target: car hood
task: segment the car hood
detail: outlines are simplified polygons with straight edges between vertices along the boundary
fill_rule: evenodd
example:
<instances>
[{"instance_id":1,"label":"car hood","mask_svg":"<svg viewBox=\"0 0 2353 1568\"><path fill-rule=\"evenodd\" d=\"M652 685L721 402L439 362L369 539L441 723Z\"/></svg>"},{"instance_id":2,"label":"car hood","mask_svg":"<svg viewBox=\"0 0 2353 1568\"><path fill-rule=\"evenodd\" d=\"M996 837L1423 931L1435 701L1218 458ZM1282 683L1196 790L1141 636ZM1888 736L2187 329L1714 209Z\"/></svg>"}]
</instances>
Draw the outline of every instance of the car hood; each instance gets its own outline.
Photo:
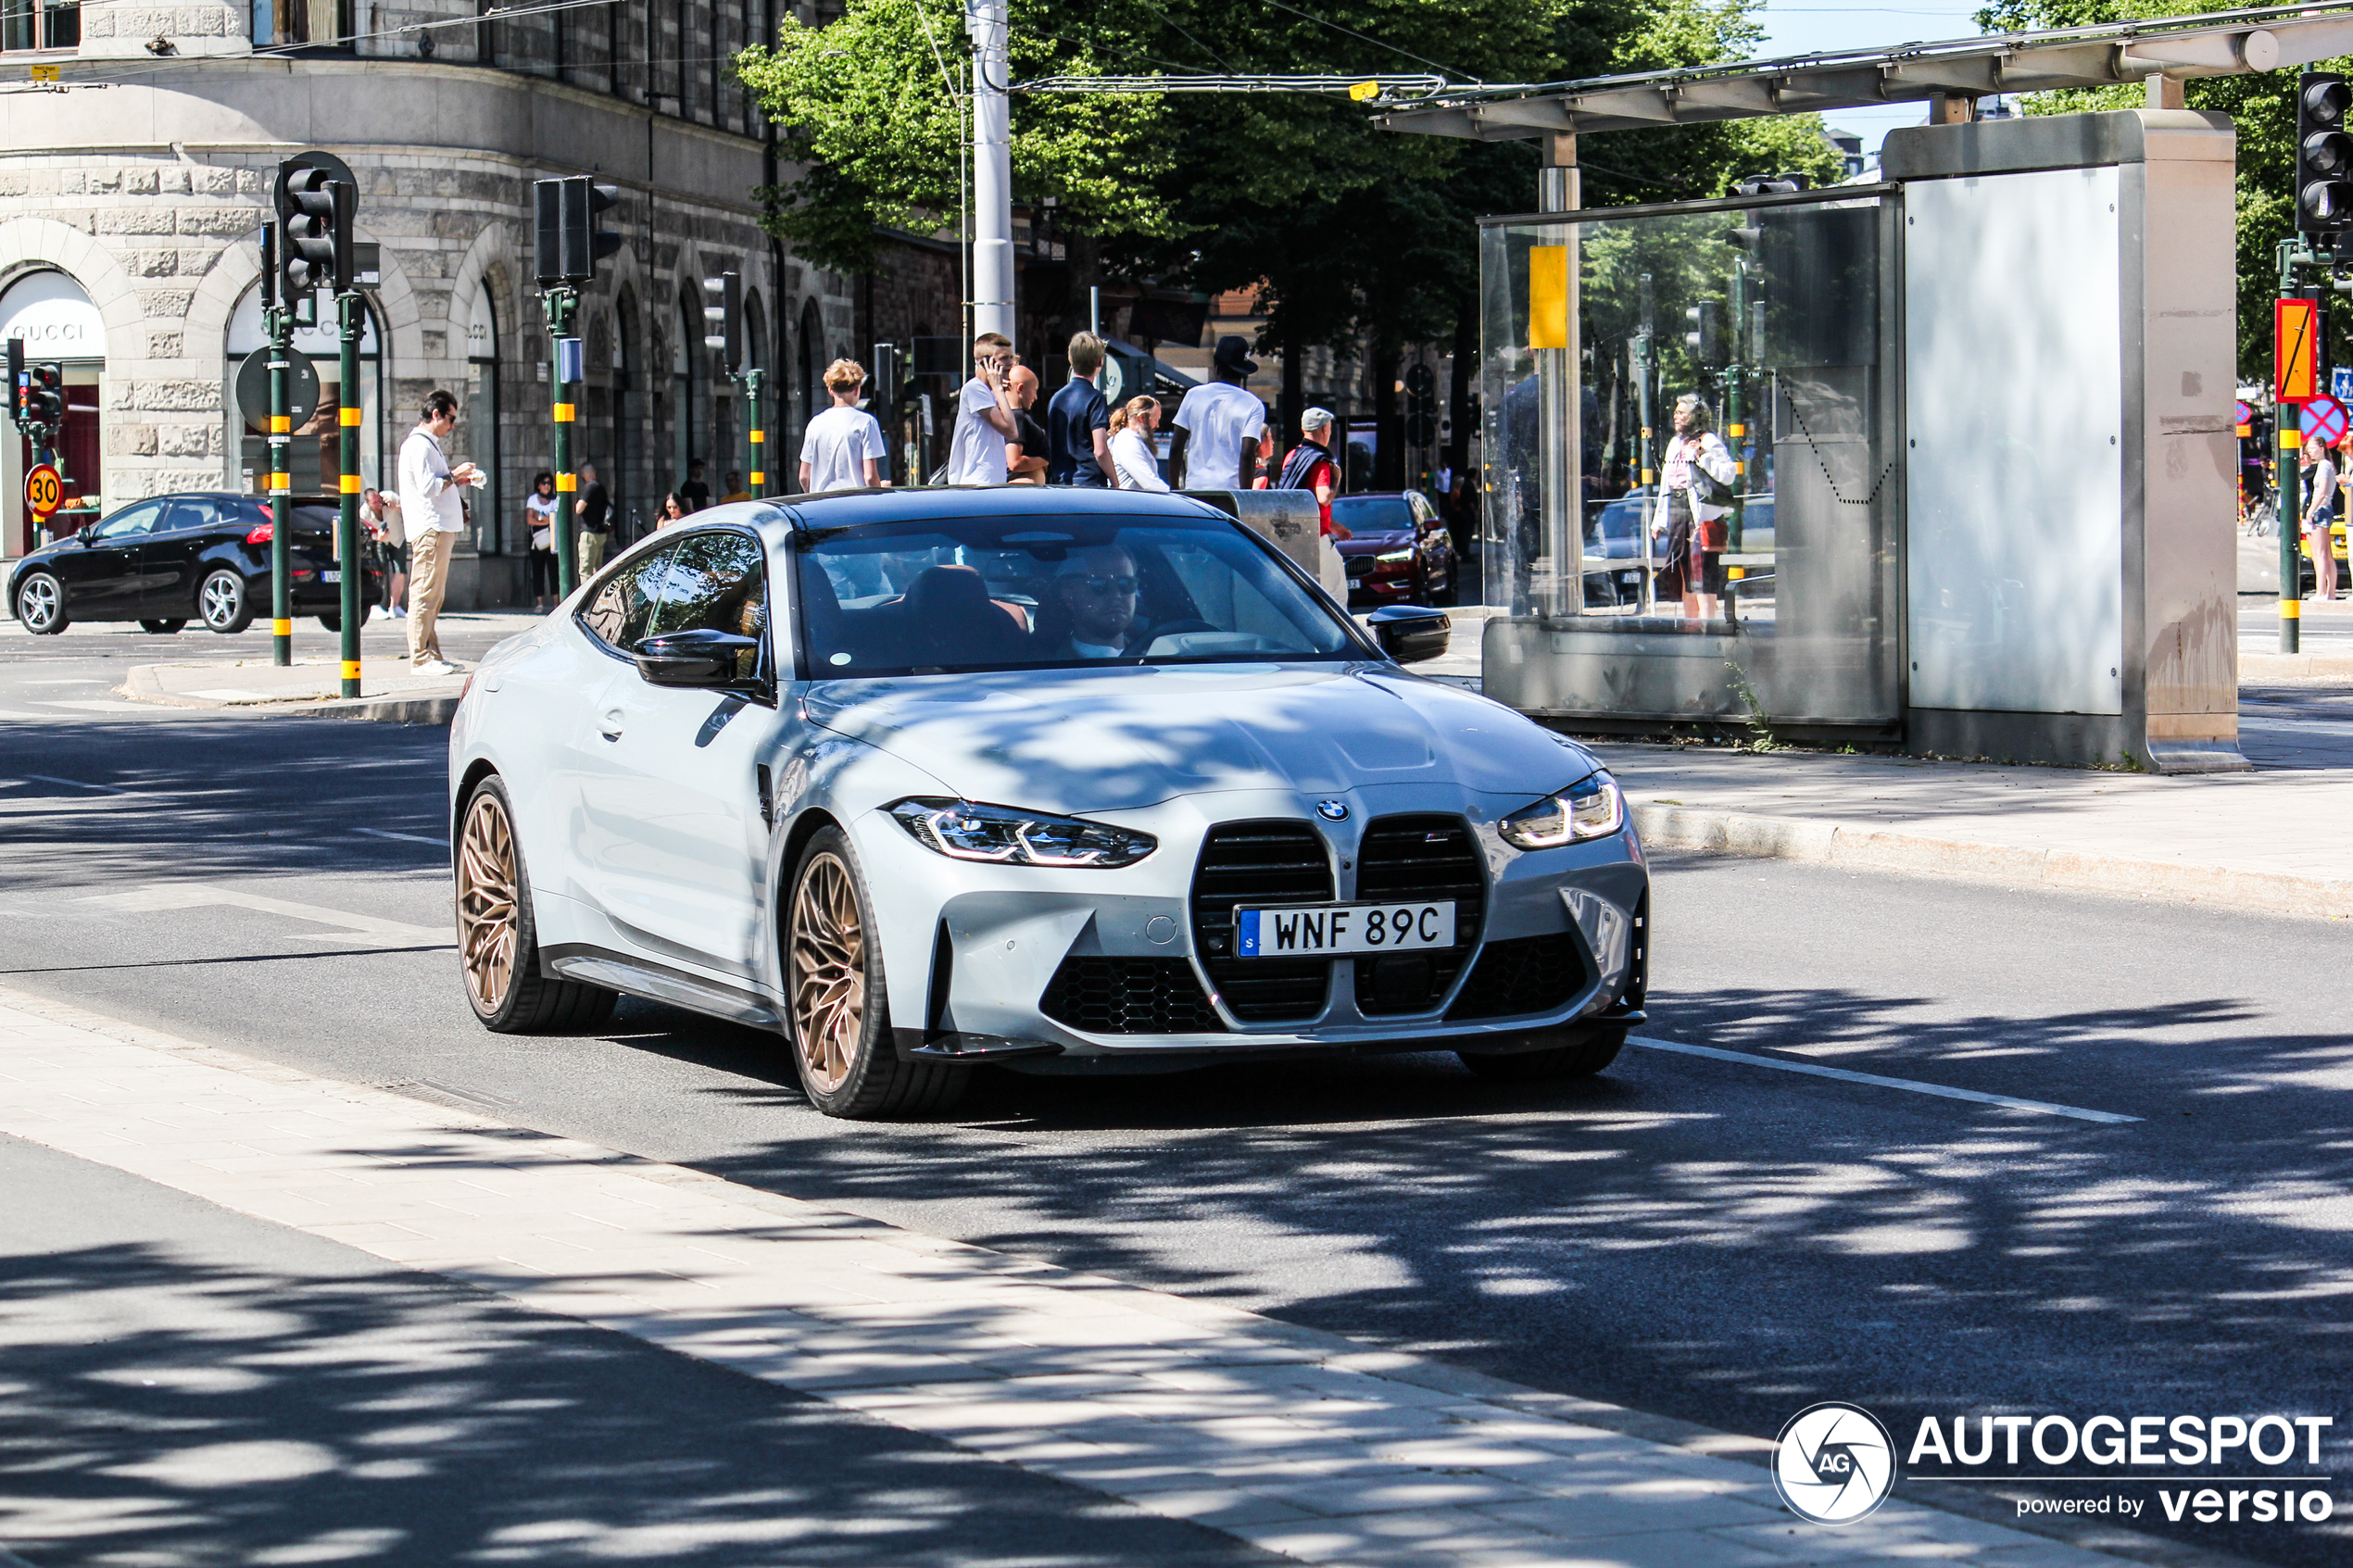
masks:
<instances>
[{"instance_id":1,"label":"car hood","mask_svg":"<svg viewBox=\"0 0 2353 1568\"><path fill-rule=\"evenodd\" d=\"M1384 784L1450 784L1471 791L1533 797L1573 782L1597 766L1591 754L1505 708L1464 690L1370 665L1223 665L1010 672L818 683L805 689L801 706L811 721L871 743L929 772L966 799L1064 812L1142 808L1190 793L1265 788L1318 795Z\"/></svg>"},{"instance_id":2,"label":"car hood","mask_svg":"<svg viewBox=\"0 0 2353 1568\"><path fill-rule=\"evenodd\" d=\"M1411 531L1390 531L1378 533L1357 533L1352 539L1335 542L1336 549L1342 555L1364 554L1409 546L1415 542Z\"/></svg>"}]
</instances>

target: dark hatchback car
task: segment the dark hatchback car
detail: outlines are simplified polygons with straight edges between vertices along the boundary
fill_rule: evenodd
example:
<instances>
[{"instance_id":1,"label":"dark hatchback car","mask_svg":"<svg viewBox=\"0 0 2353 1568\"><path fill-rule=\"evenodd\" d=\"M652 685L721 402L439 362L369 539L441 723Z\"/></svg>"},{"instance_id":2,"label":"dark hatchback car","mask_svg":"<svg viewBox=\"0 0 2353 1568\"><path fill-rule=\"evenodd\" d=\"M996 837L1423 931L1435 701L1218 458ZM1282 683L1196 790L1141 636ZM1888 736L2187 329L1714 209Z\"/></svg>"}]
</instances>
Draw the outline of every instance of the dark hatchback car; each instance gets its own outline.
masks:
<instances>
[{"instance_id":1,"label":"dark hatchback car","mask_svg":"<svg viewBox=\"0 0 2353 1568\"><path fill-rule=\"evenodd\" d=\"M7 582L8 607L28 632L44 635L63 631L71 621L136 621L150 633L178 633L193 620L218 633L237 633L270 608L273 520L270 502L233 493L192 493L132 502L73 535L22 558ZM330 631L341 630L341 584L333 546L339 504L331 500L296 498L289 503L291 585L296 614L316 615ZM367 561L361 596L363 609L382 601L382 570Z\"/></svg>"},{"instance_id":2,"label":"dark hatchback car","mask_svg":"<svg viewBox=\"0 0 2353 1568\"><path fill-rule=\"evenodd\" d=\"M1453 604L1456 583L1455 558L1450 536L1431 502L1418 492L1349 495L1332 498L1333 524L1348 529L1354 537L1334 541L1347 574L1351 602L1436 604Z\"/></svg>"}]
</instances>

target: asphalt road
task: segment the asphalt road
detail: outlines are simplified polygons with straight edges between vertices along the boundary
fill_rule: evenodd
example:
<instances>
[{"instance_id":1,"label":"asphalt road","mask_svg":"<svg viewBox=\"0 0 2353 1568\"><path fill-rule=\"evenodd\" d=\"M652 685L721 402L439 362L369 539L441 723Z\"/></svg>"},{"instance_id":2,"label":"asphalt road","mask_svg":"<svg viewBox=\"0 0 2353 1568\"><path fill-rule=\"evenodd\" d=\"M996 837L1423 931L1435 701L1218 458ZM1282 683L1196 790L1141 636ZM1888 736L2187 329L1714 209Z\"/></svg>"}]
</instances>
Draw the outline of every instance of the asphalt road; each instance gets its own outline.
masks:
<instances>
[{"instance_id":1,"label":"asphalt road","mask_svg":"<svg viewBox=\"0 0 2353 1568\"><path fill-rule=\"evenodd\" d=\"M0 749L0 983L350 1080L393 1085L900 1223L1422 1350L1519 1381L1762 1436L1818 1399L1860 1402L1907 1442L1923 1415L2289 1412L2335 1417L2322 1465L2346 1495L2353 1359L2342 1324L2353 1268L2345 1192L2353 1163L2353 1082L2344 931L2332 924L1729 859L1660 859L1653 1036L2142 1118L2107 1125L1637 1047L1595 1083L1534 1091L1485 1085L1443 1055L1120 1081L983 1076L952 1118L925 1125L846 1125L812 1113L774 1038L633 1002L596 1038L497 1038L473 1024L447 947L353 951L295 921L236 908L130 914L79 901L150 883L200 881L435 927L447 922L440 729L42 708L103 684L108 654L57 651L1 668ZM2345 1526L2168 1525L2146 1486L2117 1487L2153 1500L2139 1527L2280 1564L2345 1562Z\"/></svg>"}]
</instances>

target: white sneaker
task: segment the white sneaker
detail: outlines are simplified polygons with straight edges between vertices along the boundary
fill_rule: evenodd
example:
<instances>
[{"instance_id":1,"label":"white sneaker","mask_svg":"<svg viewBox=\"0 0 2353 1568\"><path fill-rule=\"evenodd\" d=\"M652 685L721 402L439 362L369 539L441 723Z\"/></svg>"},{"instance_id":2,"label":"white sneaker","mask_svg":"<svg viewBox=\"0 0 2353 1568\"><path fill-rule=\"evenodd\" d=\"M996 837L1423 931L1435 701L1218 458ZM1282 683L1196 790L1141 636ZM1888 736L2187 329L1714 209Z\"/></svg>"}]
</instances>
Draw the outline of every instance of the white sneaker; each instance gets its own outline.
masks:
<instances>
[{"instance_id":1,"label":"white sneaker","mask_svg":"<svg viewBox=\"0 0 2353 1568\"><path fill-rule=\"evenodd\" d=\"M404 608L396 606L389 611L392 619L408 619L408 612Z\"/></svg>"},{"instance_id":2,"label":"white sneaker","mask_svg":"<svg viewBox=\"0 0 2353 1568\"><path fill-rule=\"evenodd\" d=\"M412 667L412 674L439 677L462 673L460 667L445 659L435 659Z\"/></svg>"}]
</instances>

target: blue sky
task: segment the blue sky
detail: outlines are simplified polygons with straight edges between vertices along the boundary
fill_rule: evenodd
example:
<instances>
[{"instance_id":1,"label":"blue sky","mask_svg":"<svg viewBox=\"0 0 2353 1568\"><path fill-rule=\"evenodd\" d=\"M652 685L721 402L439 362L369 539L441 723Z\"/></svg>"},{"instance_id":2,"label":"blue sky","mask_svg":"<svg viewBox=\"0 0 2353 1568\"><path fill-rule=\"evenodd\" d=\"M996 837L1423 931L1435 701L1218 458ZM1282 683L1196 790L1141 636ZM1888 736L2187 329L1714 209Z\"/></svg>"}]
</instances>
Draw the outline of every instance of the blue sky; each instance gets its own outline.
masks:
<instances>
[{"instance_id":1,"label":"blue sky","mask_svg":"<svg viewBox=\"0 0 2353 1568\"><path fill-rule=\"evenodd\" d=\"M1903 0L1899 5L1840 4L1838 0L1793 0L1787 6L1769 0L1758 14L1768 33L1758 48L1759 57L1975 36L1979 31L1971 18L1983 0ZM1826 117L1831 125L1862 133L1866 150L1876 150L1888 129L1926 122L1925 106L1907 105L1836 112Z\"/></svg>"}]
</instances>

